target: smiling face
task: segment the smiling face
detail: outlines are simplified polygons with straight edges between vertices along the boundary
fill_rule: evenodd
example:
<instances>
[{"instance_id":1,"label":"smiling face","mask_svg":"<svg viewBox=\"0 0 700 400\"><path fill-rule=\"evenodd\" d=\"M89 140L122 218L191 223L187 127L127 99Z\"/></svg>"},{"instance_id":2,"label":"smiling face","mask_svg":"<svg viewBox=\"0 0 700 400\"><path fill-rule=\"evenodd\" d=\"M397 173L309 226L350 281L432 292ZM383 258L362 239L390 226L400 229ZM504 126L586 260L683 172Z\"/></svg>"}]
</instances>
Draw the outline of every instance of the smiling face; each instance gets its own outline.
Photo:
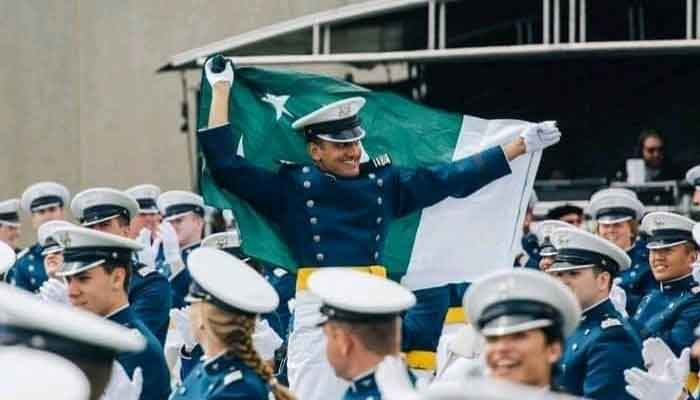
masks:
<instances>
[{"instance_id":1,"label":"smiling face","mask_svg":"<svg viewBox=\"0 0 700 400\"><path fill-rule=\"evenodd\" d=\"M634 234L632 229L631 220L613 223L598 223L598 235L615 244L621 249L626 251L632 246L634 238Z\"/></svg>"},{"instance_id":2,"label":"smiling face","mask_svg":"<svg viewBox=\"0 0 700 400\"><path fill-rule=\"evenodd\" d=\"M359 141L339 143L320 140L317 142L309 142L308 147L308 151L312 159L320 169L331 174L342 177L354 177L359 175L360 158L362 154L361 146Z\"/></svg>"},{"instance_id":3,"label":"smiling face","mask_svg":"<svg viewBox=\"0 0 700 400\"><path fill-rule=\"evenodd\" d=\"M559 340L548 344L543 329L534 329L508 335L487 337L485 356L488 369L491 376L518 383L540 387L550 385L552 365L560 358L562 349Z\"/></svg>"},{"instance_id":4,"label":"smiling face","mask_svg":"<svg viewBox=\"0 0 700 400\"><path fill-rule=\"evenodd\" d=\"M689 244L680 244L675 246L666 248L650 250L649 259L654 278L659 282L663 282L682 277L691 273L692 268L692 264L696 261L697 253L691 249Z\"/></svg>"}]
</instances>

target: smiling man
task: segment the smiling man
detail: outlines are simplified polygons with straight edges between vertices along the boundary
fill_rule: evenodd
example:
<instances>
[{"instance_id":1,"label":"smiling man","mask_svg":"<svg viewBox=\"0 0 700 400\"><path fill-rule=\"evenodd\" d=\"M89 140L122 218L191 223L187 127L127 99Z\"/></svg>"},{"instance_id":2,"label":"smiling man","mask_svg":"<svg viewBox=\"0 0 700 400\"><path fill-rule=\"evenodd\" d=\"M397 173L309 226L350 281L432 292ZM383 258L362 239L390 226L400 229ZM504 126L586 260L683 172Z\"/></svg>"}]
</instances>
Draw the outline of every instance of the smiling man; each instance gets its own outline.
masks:
<instances>
[{"instance_id":1,"label":"smiling man","mask_svg":"<svg viewBox=\"0 0 700 400\"><path fill-rule=\"evenodd\" d=\"M546 390L552 390L555 365L562 355L564 338L573 333L579 322L581 311L578 302L570 290L560 282L544 273L530 269L518 269L501 271L482 278L472 284L465 298L465 309L475 323L474 328L486 338L485 356L487 374L493 377Z\"/></svg>"},{"instance_id":2,"label":"smiling man","mask_svg":"<svg viewBox=\"0 0 700 400\"><path fill-rule=\"evenodd\" d=\"M659 285L642 299L637 311L631 319L640 331L642 338L657 337L663 340L678 356L685 347L690 347L695 339L693 332L700 322L700 287L692 275L692 265L697 259L697 247L691 235L695 222L683 216L666 212L652 212L642 219L642 229L651 234L647 247L650 251L650 258L651 271Z\"/></svg>"},{"instance_id":3,"label":"smiling man","mask_svg":"<svg viewBox=\"0 0 700 400\"><path fill-rule=\"evenodd\" d=\"M386 153L366 163L360 163L362 153L361 140L368 134L361 125L360 112L366 100L360 97L351 97L327 104L295 121L292 125L304 138L311 162L306 165L285 163L275 172L257 167L236 154L236 145L229 123L229 96L234 77L233 65L223 60L223 71L217 73L212 70L213 58L205 62L205 77L213 89L207 128L200 130L198 140L208 166L218 185L243 199L278 227L298 266L294 323L289 341L288 365L290 388L301 398L310 400L341 397L347 384L335 377L321 352L323 334L317 324L320 317L318 299L308 293L306 280L319 268L335 266L355 267L371 274L387 276L382 262L383 248L391 221L433 205L448 197L463 198L511 172L510 161L524 154L539 151L558 142L561 134L553 121L530 125L519 136L503 146L494 146L474 155L452 162L411 169L394 166ZM407 312L402 322L402 346L412 367L430 371L436 365L434 356L449 303L449 291L445 286L416 291L417 305Z\"/></svg>"},{"instance_id":4,"label":"smiling man","mask_svg":"<svg viewBox=\"0 0 700 400\"><path fill-rule=\"evenodd\" d=\"M146 400L167 398L170 392L170 377L163 353L163 349L154 335L136 316L130 306L128 294L129 280L134 264L135 252L141 249L141 244L127 238L82 227L65 227L56 230L53 237L64 249L64 262L57 275L66 278L70 303L74 306L101 316L111 321L131 329L137 329L146 340L146 349L140 353L122 353L117 355L117 359L128 375L132 376L136 368L140 367L143 372L143 390L139 399Z\"/></svg>"}]
</instances>

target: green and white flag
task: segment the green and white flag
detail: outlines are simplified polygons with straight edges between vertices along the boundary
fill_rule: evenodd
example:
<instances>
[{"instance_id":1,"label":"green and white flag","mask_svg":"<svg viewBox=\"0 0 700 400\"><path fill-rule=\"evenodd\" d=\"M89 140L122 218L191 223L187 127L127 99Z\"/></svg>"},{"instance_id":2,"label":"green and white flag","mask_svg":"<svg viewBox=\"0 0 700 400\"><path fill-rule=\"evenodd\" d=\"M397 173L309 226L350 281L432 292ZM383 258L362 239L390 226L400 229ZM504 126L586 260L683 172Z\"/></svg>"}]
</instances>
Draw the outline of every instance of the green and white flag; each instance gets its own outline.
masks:
<instances>
[{"instance_id":1,"label":"green and white flag","mask_svg":"<svg viewBox=\"0 0 700 400\"><path fill-rule=\"evenodd\" d=\"M231 131L238 146L236 152L257 166L274 171L279 168L279 159L304 164L311 164L303 136L290 127L294 120L331 102L354 96L365 97L366 104L359 114L367 134L362 142L366 157L372 158L387 152L396 166L416 167L463 158L493 145L505 143L520 133L530 123L516 120L487 120L433 109L388 92L375 92L347 82L323 76L292 71L267 70L256 68L237 68L230 100ZM383 263L393 278L402 277L402 283L413 289L429 288L450 282L471 281L488 271L511 267L516 249L520 247L521 225L540 159L541 153L520 157L511 163L512 174L488 185L464 199L448 198L435 205L392 222L383 253ZM217 186L203 161L199 184L206 203L218 208L233 209L242 237L244 251L250 255L294 271L297 266L277 227L260 215L246 202ZM211 90L206 79L202 79L198 127L203 129L208 121Z\"/></svg>"}]
</instances>

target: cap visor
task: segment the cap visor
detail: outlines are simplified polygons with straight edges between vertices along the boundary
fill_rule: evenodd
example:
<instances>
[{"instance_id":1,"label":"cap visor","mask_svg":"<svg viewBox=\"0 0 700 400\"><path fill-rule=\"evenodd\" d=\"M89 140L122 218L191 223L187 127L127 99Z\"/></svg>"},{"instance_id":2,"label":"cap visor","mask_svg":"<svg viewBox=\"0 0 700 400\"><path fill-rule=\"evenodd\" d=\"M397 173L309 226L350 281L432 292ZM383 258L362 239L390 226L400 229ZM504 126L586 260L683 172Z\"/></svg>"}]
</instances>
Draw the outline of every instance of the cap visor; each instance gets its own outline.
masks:
<instances>
[{"instance_id":1,"label":"cap visor","mask_svg":"<svg viewBox=\"0 0 700 400\"><path fill-rule=\"evenodd\" d=\"M683 244L688 242L688 240L683 240L681 241L668 242L662 241L651 241L647 243L646 248L650 250L655 250L673 247L678 245Z\"/></svg>"},{"instance_id":2,"label":"cap visor","mask_svg":"<svg viewBox=\"0 0 700 400\"><path fill-rule=\"evenodd\" d=\"M61 276L63 277L75 275L87 270L98 266L104 263L106 260L102 259L91 263L75 262L66 262L62 265L60 270L56 274L57 276Z\"/></svg>"},{"instance_id":3,"label":"cap visor","mask_svg":"<svg viewBox=\"0 0 700 400\"><path fill-rule=\"evenodd\" d=\"M627 221L632 220L632 217L627 215L606 215L608 216L603 216L596 220L600 224L612 224L619 223Z\"/></svg>"},{"instance_id":4,"label":"cap visor","mask_svg":"<svg viewBox=\"0 0 700 400\"><path fill-rule=\"evenodd\" d=\"M316 136L323 140L331 142L340 143L348 143L358 141L365 137L365 131L360 127L344 130L336 133L328 134L320 134Z\"/></svg>"},{"instance_id":5,"label":"cap visor","mask_svg":"<svg viewBox=\"0 0 700 400\"><path fill-rule=\"evenodd\" d=\"M119 214L114 214L116 215L113 215L97 219L97 220L92 221L88 221L81 223L81 226L85 227L89 227L118 217Z\"/></svg>"},{"instance_id":6,"label":"cap visor","mask_svg":"<svg viewBox=\"0 0 700 400\"><path fill-rule=\"evenodd\" d=\"M556 262L546 271L549 273L555 272L559 272L575 270L591 268L595 266L594 264L574 264L566 262Z\"/></svg>"},{"instance_id":7,"label":"cap visor","mask_svg":"<svg viewBox=\"0 0 700 400\"><path fill-rule=\"evenodd\" d=\"M518 318L507 316L498 318L490 323L488 325L481 329L481 335L488 337L493 337L504 336L516 333L547 327L553 325L553 321L546 319L531 320L523 322L515 323Z\"/></svg>"},{"instance_id":8,"label":"cap visor","mask_svg":"<svg viewBox=\"0 0 700 400\"><path fill-rule=\"evenodd\" d=\"M163 217L163 221L168 222L175 219L182 217L188 214L193 213L193 211L188 211L180 213L179 213L168 216L164 218Z\"/></svg>"}]
</instances>

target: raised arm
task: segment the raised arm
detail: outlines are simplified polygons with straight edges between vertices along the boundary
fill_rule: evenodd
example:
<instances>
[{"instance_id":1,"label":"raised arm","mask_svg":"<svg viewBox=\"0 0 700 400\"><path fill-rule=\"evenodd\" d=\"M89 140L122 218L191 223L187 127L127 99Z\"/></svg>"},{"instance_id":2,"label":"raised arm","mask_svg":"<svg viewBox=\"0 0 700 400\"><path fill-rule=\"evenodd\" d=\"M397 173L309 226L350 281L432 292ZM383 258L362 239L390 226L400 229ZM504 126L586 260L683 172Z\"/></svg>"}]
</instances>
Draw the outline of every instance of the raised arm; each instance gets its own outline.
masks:
<instances>
[{"instance_id":1,"label":"raised arm","mask_svg":"<svg viewBox=\"0 0 700 400\"><path fill-rule=\"evenodd\" d=\"M395 175L395 185L397 189L395 193L394 214L399 217L432 205L448 197L463 198L502 177L511 173L509 162L524 154L539 151L558 142L561 134L553 120L536 124L531 124L520 136L503 146L492 147L466 158L455 161L417 169L398 169Z\"/></svg>"},{"instance_id":2,"label":"raised arm","mask_svg":"<svg viewBox=\"0 0 700 400\"><path fill-rule=\"evenodd\" d=\"M213 177L218 185L245 200L258 211L273 219L282 214L284 192L284 185L278 174L255 166L243 158L236 155L237 144L231 131L229 123L229 98L234 76L233 66L230 61L225 61L225 68L220 72L216 73L212 71L213 59L209 59L205 64L205 76L212 88L212 92L208 127L198 131L198 141Z\"/></svg>"}]
</instances>

